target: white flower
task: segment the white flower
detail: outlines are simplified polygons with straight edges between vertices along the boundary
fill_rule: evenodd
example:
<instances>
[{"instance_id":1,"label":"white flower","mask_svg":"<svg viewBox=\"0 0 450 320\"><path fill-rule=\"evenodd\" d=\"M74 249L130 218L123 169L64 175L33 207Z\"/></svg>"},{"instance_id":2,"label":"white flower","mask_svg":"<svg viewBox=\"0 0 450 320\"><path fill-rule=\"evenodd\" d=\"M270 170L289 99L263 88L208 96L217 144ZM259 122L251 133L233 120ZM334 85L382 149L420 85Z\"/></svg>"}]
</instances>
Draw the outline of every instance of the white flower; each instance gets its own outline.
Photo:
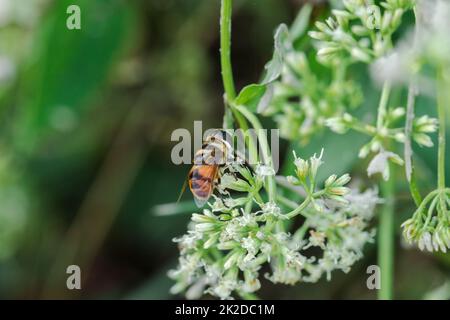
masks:
<instances>
[{"instance_id":1,"label":"white flower","mask_svg":"<svg viewBox=\"0 0 450 320\"><path fill-rule=\"evenodd\" d=\"M262 180L266 177L275 175L275 170L270 166L269 166L258 164L256 167L255 171L257 176Z\"/></svg>"},{"instance_id":2,"label":"white flower","mask_svg":"<svg viewBox=\"0 0 450 320\"><path fill-rule=\"evenodd\" d=\"M322 147L320 155L317 158L316 154L312 155L314 156L310 158L310 172L312 177L315 178L316 175L319 167L323 164L322 158L324 150Z\"/></svg>"},{"instance_id":3,"label":"white flower","mask_svg":"<svg viewBox=\"0 0 450 320\"><path fill-rule=\"evenodd\" d=\"M300 280L301 276L301 274L294 269L285 267L275 267L272 274L265 274L266 278L274 283L279 283L291 285L295 284Z\"/></svg>"},{"instance_id":4,"label":"white flower","mask_svg":"<svg viewBox=\"0 0 450 320\"><path fill-rule=\"evenodd\" d=\"M257 223L255 214L251 213L247 213L242 210L242 216L235 218L235 219L241 227L252 226L257 226Z\"/></svg>"},{"instance_id":5,"label":"white flower","mask_svg":"<svg viewBox=\"0 0 450 320\"><path fill-rule=\"evenodd\" d=\"M249 257L254 257L256 254L258 250L258 245L257 241L250 237L246 237L241 240L241 242L242 248L246 249L248 253L249 256L245 258L247 260L251 258Z\"/></svg>"},{"instance_id":6,"label":"white flower","mask_svg":"<svg viewBox=\"0 0 450 320\"><path fill-rule=\"evenodd\" d=\"M378 196L378 191L375 187L375 189L368 189L361 193L356 189L351 189L351 192L343 197L348 201L348 205L345 210L352 215L360 217L367 221L373 217L375 210L376 205L384 202Z\"/></svg>"},{"instance_id":7,"label":"white flower","mask_svg":"<svg viewBox=\"0 0 450 320\"><path fill-rule=\"evenodd\" d=\"M277 242L281 245L283 245L287 243L290 237L291 236L287 233L283 232L278 232L274 234L274 236Z\"/></svg>"},{"instance_id":8,"label":"white flower","mask_svg":"<svg viewBox=\"0 0 450 320\"><path fill-rule=\"evenodd\" d=\"M225 262L224 264L224 268L225 270L229 269L234 266L238 264L238 263L242 258L243 256L241 251L237 250L228 255L228 257Z\"/></svg>"},{"instance_id":9,"label":"white flower","mask_svg":"<svg viewBox=\"0 0 450 320\"><path fill-rule=\"evenodd\" d=\"M203 294L205 287L207 284L207 277L203 276L198 279L186 292L186 297L188 300L192 300L199 299Z\"/></svg>"},{"instance_id":10,"label":"white flower","mask_svg":"<svg viewBox=\"0 0 450 320\"><path fill-rule=\"evenodd\" d=\"M403 164L403 160L396 154L392 152L381 150L372 160L369 165L367 169L367 173L369 177L377 173L381 173L385 181L389 180L390 172L388 162L389 159L396 163Z\"/></svg>"},{"instance_id":11,"label":"white flower","mask_svg":"<svg viewBox=\"0 0 450 320\"><path fill-rule=\"evenodd\" d=\"M309 163L305 160L301 158L298 158L295 152L296 151L293 151L294 159L294 165L295 165L297 169L296 171L297 175L300 179L304 179L308 176L309 172Z\"/></svg>"},{"instance_id":12,"label":"white flower","mask_svg":"<svg viewBox=\"0 0 450 320\"><path fill-rule=\"evenodd\" d=\"M275 202L266 202L268 203L264 203L262 207L262 211L264 216L273 216L284 220L285 216L281 214L281 210Z\"/></svg>"},{"instance_id":13,"label":"white flower","mask_svg":"<svg viewBox=\"0 0 450 320\"><path fill-rule=\"evenodd\" d=\"M430 233L428 232L424 232L421 236L418 242L419 249L423 251L425 249L426 249L430 252L434 251L433 250L432 238Z\"/></svg>"},{"instance_id":14,"label":"white flower","mask_svg":"<svg viewBox=\"0 0 450 320\"><path fill-rule=\"evenodd\" d=\"M222 199L214 195L213 196L215 200L211 205L208 201L208 204L213 212L220 212L227 209L227 207L229 208L234 206L227 205L230 204L230 199L233 200L232 198L226 198L222 200ZM228 204L227 202L228 200Z\"/></svg>"},{"instance_id":15,"label":"white flower","mask_svg":"<svg viewBox=\"0 0 450 320\"><path fill-rule=\"evenodd\" d=\"M254 292L260 289L261 285L259 280L258 277L258 273L253 271L244 271L244 277L245 281L241 283L241 288L244 292L248 292L249 293Z\"/></svg>"},{"instance_id":16,"label":"white flower","mask_svg":"<svg viewBox=\"0 0 450 320\"><path fill-rule=\"evenodd\" d=\"M344 121L342 117L332 117L334 118L330 118L325 121L325 125L331 129L333 131L340 134L344 134L348 129L347 123Z\"/></svg>"},{"instance_id":17,"label":"white flower","mask_svg":"<svg viewBox=\"0 0 450 320\"><path fill-rule=\"evenodd\" d=\"M216 286L212 288L211 293L222 299L226 299L231 297L230 296L232 292L238 285L235 281L227 279L223 279L219 281L219 282Z\"/></svg>"},{"instance_id":18,"label":"white flower","mask_svg":"<svg viewBox=\"0 0 450 320\"><path fill-rule=\"evenodd\" d=\"M331 280L331 271L335 269L336 268L336 264L329 256L325 254L323 258L319 259L318 263L319 263L320 268L325 272L326 272L327 276L326 277L328 281Z\"/></svg>"},{"instance_id":19,"label":"white flower","mask_svg":"<svg viewBox=\"0 0 450 320\"><path fill-rule=\"evenodd\" d=\"M224 229L221 233L220 238L221 242L226 242L224 241L235 239L239 240L239 231L240 229L238 221L235 219L227 223Z\"/></svg>"},{"instance_id":20,"label":"white flower","mask_svg":"<svg viewBox=\"0 0 450 320\"><path fill-rule=\"evenodd\" d=\"M222 271L218 264L217 263L215 264L206 264L204 265L205 273L208 283L213 284L211 283L216 283L218 280L222 275Z\"/></svg>"},{"instance_id":21,"label":"white flower","mask_svg":"<svg viewBox=\"0 0 450 320\"><path fill-rule=\"evenodd\" d=\"M228 197L223 199L224 207L219 211L227 211L228 209L237 207L245 205L245 204L248 200L248 199L244 197L240 198L234 198Z\"/></svg>"},{"instance_id":22,"label":"white flower","mask_svg":"<svg viewBox=\"0 0 450 320\"><path fill-rule=\"evenodd\" d=\"M181 237L175 238L172 241L179 244L180 251L186 251L195 248L195 246L198 240L203 236L199 233L194 231L187 231L189 232Z\"/></svg>"},{"instance_id":23,"label":"white flower","mask_svg":"<svg viewBox=\"0 0 450 320\"><path fill-rule=\"evenodd\" d=\"M326 237L324 233L322 232L317 232L313 230L310 230L310 236L308 240L310 242L303 248L306 249L313 246L319 247L323 249L325 249L325 241Z\"/></svg>"},{"instance_id":24,"label":"white flower","mask_svg":"<svg viewBox=\"0 0 450 320\"><path fill-rule=\"evenodd\" d=\"M314 283L318 281L321 277L323 273L323 270L319 267L316 265L310 264L305 267L306 271L307 269L308 275L303 276L302 279L305 282Z\"/></svg>"},{"instance_id":25,"label":"white flower","mask_svg":"<svg viewBox=\"0 0 450 320\"><path fill-rule=\"evenodd\" d=\"M293 268L297 270L298 271L303 267L304 263L306 260L306 258L300 254L300 253L293 250L284 250L283 252L286 263L289 268Z\"/></svg>"},{"instance_id":26,"label":"white flower","mask_svg":"<svg viewBox=\"0 0 450 320\"><path fill-rule=\"evenodd\" d=\"M267 242L263 242L260 247L260 249L263 254L270 255L272 251L272 246Z\"/></svg>"}]
</instances>

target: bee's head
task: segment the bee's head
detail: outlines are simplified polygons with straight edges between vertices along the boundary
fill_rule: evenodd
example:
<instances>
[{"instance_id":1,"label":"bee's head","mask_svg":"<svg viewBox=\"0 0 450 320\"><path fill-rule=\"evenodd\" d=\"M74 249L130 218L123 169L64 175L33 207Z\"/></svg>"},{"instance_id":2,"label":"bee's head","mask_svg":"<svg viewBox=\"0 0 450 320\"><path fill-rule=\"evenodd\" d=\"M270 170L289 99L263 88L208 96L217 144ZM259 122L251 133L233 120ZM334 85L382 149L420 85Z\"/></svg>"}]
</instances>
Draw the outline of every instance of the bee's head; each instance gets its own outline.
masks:
<instances>
[{"instance_id":1,"label":"bee's head","mask_svg":"<svg viewBox=\"0 0 450 320\"><path fill-rule=\"evenodd\" d=\"M232 146L228 141L233 136L222 129L217 129L209 133L205 139L202 148L204 150L204 154L208 159L207 163L212 161L216 164L222 165L226 163L230 154L232 154Z\"/></svg>"},{"instance_id":2,"label":"bee's head","mask_svg":"<svg viewBox=\"0 0 450 320\"><path fill-rule=\"evenodd\" d=\"M213 129L212 131L208 131L208 133L204 141L205 143L217 141L227 141L227 137L231 137L232 136L225 131L227 130L221 129Z\"/></svg>"}]
</instances>

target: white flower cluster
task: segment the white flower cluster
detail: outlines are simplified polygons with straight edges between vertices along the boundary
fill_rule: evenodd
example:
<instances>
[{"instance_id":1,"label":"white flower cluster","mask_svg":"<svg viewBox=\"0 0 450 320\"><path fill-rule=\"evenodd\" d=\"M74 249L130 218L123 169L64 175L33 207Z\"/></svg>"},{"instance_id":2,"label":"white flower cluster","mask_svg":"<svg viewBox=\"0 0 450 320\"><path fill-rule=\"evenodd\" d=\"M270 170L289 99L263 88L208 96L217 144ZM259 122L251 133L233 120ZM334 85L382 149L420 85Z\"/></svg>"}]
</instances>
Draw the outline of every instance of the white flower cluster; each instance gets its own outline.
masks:
<instances>
[{"instance_id":1,"label":"white flower cluster","mask_svg":"<svg viewBox=\"0 0 450 320\"><path fill-rule=\"evenodd\" d=\"M428 76L434 71L447 69L450 62L450 37L449 33L450 25L448 18L450 14L450 2L446 0L417 0L415 8L416 26L413 36L407 36L387 55L377 60L372 67L372 75L378 81L387 81L403 84L410 84L413 78L414 85L413 92L435 97L435 78ZM447 252L450 248L450 219L449 210L450 204L448 189L440 188L429 193L421 203L411 218L402 223L404 237L410 243L416 243L421 250ZM421 146L430 147L434 145L429 135L437 130L438 124L437 120L426 115L418 118L414 118L414 104L412 104L410 116L413 120L411 134L411 138ZM380 157L376 167L383 168ZM409 152L410 156L412 152L411 146ZM409 175L412 170L410 164Z\"/></svg>"},{"instance_id":2,"label":"white flower cluster","mask_svg":"<svg viewBox=\"0 0 450 320\"><path fill-rule=\"evenodd\" d=\"M435 96L434 81L429 72L430 67L439 69L444 65L449 65L450 61L450 36L448 30L450 30L450 22L448 18L450 14L450 2L446 0L418 0L415 8L416 16L416 26L414 31L401 39L392 51L387 55L377 60L372 66L372 77L379 82L390 81L394 83L409 84L413 76L416 80L418 89L420 86L420 93L433 97Z\"/></svg>"},{"instance_id":3,"label":"white flower cluster","mask_svg":"<svg viewBox=\"0 0 450 320\"><path fill-rule=\"evenodd\" d=\"M436 190L432 192L424 199L419 207L411 218L407 220L402 224L404 237L409 243L416 242L420 250L426 250L430 252L439 251L446 253L450 248L450 189L441 190Z\"/></svg>"},{"instance_id":4,"label":"white flower cluster","mask_svg":"<svg viewBox=\"0 0 450 320\"><path fill-rule=\"evenodd\" d=\"M400 121L405 121L405 109L402 107L388 109L386 114L382 119L382 123L378 126L374 126L363 122L347 113L340 116L327 119L325 123L332 131L342 134L352 129L363 133L373 137L370 141L361 147L359 153L359 158L366 158L370 153L375 153L367 169L368 175L370 176L376 173L381 173L386 181L389 177L389 172L388 161L399 165L403 165L403 159L397 154L391 151L385 150L384 142L388 140L400 143L405 143L405 138L404 127L398 126ZM413 140L421 146L426 147L432 147L433 143L429 134L433 133L437 131L437 119L425 115L413 120L411 136Z\"/></svg>"},{"instance_id":5,"label":"white flower cluster","mask_svg":"<svg viewBox=\"0 0 450 320\"><path fill-rule=\"evenodd\" d=\"M332 175L325 182L323 188L317 190L315 181L317 172L322 163L321 156L314 156L307 160L295 157L296 176L288 179L294 184L305 188L306 197L302 203L298 205L294 201L280 198L280 202L263 201L259 194L260 180L254 173L243 189L244 179L226 187L231 191L238 189L248 193L246 197L230 198L215 198L209 209L204 209L202 213L193 213L187 234L174 240L179 245L180 253L179 264L177 268L169 272L169 276L177 282L170 291L175 294L185 291L187 298L197 298L206 293L224 299L232 298L236 295L243 296L257 291L261 288L260 278L261 268L268 263L272 271L264 273L264 277L275 283L280 283L292 285L301 282L316 282L325 274L329 280L334 269L348 272L353 264L362 257L362 251L365 244L372 241L373 231L366 231L368 222L372 218L375 206L379 201L376 191L368 190L362 194L343 186L351 180L347 174L340 177ZM286 221L298 215L305 217L302 226L296 230L289 230ZM292 211L284 213L282 208L286 207L288 201ZM243 168L238 171L248 175L249 171ZM309 250L312 246L320 249L318 255L316 250Z\"/></svg>"},{"instance_id":6,"label":"white flower cluster","mask_svg":"<svg viewBox=\"0 0 450 320\"><path fill-rule=\"evenodd\" d=\"M307 143L312 135L323 129L326 120L341 114L346 110L358 107L363 102L363 96L360 85L352 80L344 79L340 76L346 72L346 65L342 65L338 70L329 70L332 74L330 79L316 75L305 53L297 51L290 46L291 50L287 52L280 80L275 82L273 96L267 108L262 114L272 116L277 123L282 137L292 140L300 139L302 143Z\"/></svg>"},{"instance_id":7,"label":"white flower cluster","mask_svg":"<svg viewBox=\"0 0 450 320\"><path fill-rule=\"evenodd\" d=\"M348 59L368 63L372 62L375 58L383 56L391 47L391 37L400 25L402 17L405 11L412 8L414 4L414 0L405 0L401 1L393 0L388 0L378 5L372 0L343 0L344 10L333 10L333 16L328 18L325 22L316 22L317 31L312 31L308 34L314 39L319 40L318 44L319 48L318 55L322 62L336 64Z\"/></svg>"},{"instance_id":8,"label":"white flower cluster","mask_svg":"<svg viewBox=\"0 0 450 320\"><path fill-rule=\"evenodd\" d=\"M314 39L319 40L318 45L321 49L318 52L318 58L324 62L331 62L335 65L347 64L359 61L367 63L371 63L378 59L376 65L380 65L379 61L384 60L393 51L391 35L399 28L403 14L408 10L412 9L415 4L414 0L389 0L376 5L374 1L352 0L345 0L343 10L333 10L333 15L324 22L316 22L318 31L312 31L308 34ZM404 107L391 108L386 105L383 110L379 110L376 125L367 124L346 112L327 118L324 123L328 127L334 132L342 134L351 129L373 137L368 143L361 147L359 154L359 158L366 158L370 154L374 154L367 170L369 176L379 172L386 181L389 177L389 170L388 161L402 166L404 162L400 156L387 149L389 145L388 141L404 143L406 139L404 126L406 111ZM437 119L425 115L413 120L411 138L421 146L430 147L434 144L429 135L437 130ZM388 98L390 90L389 85L383 92ZM379 100L382 101L383 94ZM409 52L411 47L407 47Z\"/></svg>"}]
</instances>

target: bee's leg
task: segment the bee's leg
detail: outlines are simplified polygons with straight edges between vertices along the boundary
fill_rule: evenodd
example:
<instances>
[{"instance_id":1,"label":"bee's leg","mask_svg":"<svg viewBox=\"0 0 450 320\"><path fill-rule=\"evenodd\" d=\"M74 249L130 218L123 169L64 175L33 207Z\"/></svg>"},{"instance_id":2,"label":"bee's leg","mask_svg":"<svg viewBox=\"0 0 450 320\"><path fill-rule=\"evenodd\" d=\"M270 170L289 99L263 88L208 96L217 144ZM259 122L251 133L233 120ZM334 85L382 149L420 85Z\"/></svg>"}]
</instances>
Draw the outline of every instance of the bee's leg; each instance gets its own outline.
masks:
<instances>
[{"instance_id":1,"label":"bee's leg","mask_svg":"<svg viewBox=\"0 0 450 320\"><path fill-rule=\"evenodd\" d=\"M220 167L221 173L222 176L223 174L227 173L231 175L235 178L236 181L238 181L238 178L236 172L233 170L231 170L229 165L223 165ZM228 169L228 173L227 171Z\"/></svg>"},{"instance_id":2,"label":"bee's leg","mask_svg":"<svg viewBox=\"0 0 450 320\"><path fill-rule=\"evenodd\" d=\"M219 176L214 182L214 186L215 188L219 187L221 181L221 177Z\"/></svg>"},{"instance_id":3,"label":"bee's leg","mask_svg":"<svg viewBox=\"0 0 450 320\"><path fill-rule=\"evenodd\" d=\"M214 182L215 191L216 189L220 194L228 196L230 196L230 195L229 191L228 191L220 185L221 181L221 177L224 173L224 168L219 168L220 172L220 173Z\"/></svg>"},{"instance_id":4,"label":"bee's leg","mask_svg":"<svg viewBox=\"0 0 450 320\"><path fill-rule=\"evenodd\" d=\"M214 184L214 189L218 191L219 193L219 194L223 195L230 196L230 195L229 191L226 190L221 188L220 186L221 176L219 175L215 181ZM223 205L228 209L230 209L232 208L228 206L225 201L222 201Z\"/></svg>"},{"instance_id":5,"label":"bee's leg","mask_svg":"<svg viewBox=\"0 0 450 320\"><path fill-rule=\"evenodd\" d=\"M223 205L228 209L231 209L232 207L228 205L227 204L227 203L223 201Z\"/></svg>"},{"instance_id":6,"label":"bee's leg","mask_svg":"<svg viewBox=\"0 0 450 320\"><path fill-rule=\"evenodd\" d=\"M243 157L236 153L236 156L241 166L245 167L251 171L249 172L254 172L252 167L249 163L245 157Z\"/></svg>"}]
</instances>

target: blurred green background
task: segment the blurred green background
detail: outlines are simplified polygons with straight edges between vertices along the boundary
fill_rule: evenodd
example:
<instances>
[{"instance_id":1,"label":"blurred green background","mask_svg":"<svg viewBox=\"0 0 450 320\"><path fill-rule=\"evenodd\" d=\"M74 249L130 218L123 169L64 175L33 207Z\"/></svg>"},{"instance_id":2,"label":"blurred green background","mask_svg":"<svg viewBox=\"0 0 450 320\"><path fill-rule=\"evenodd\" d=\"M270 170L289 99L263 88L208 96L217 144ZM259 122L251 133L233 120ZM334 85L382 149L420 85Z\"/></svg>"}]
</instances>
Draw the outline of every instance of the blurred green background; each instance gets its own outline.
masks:
<instances>
[{"instance_id":1,"label":"blurred green background","mask_svg":"<svg viewBox=\"0 0 450 320\"><path fill-rule=\"evenodd\" d=\"M220 77L218 23L220 1L212 0L0 0L0 245L0 298L84 298L161 299L172 298L168 292L171 284L165 273L176 264L178 250L171 238L184 233L193 204L185 194L185 214L162 216L154 214L167 208L154 206L176 201L190 166L174 166L170 160L170 133L177 128L193 129L193 120L202 120L204 128L221 127L223 109L222 86ZM236 0L233 21L233 42L232 57L237 87L257 81L265 63L272 56L273 32L278 24L292 22L303 1L297 0ZM397 298L421 298L443 293L432 291L449 281L450 259L448 255L429 255L401 246L399 226L397 232L395 293ZM305 284L289 287L263 282L262 297L276 299L335 298L372 299L377 293L366 288L366 266L376 263L376 245L366 247L366 257L356 265L349 274L335 273L331 282L323 280L317 284ZM326 147L327 163L339 163L339 171L364 171L356 158L342 159L341 151L351 137L338 136L325 132L303 149L306 155L316 151L319 144ZM425 188L431 185L435 172L434 150L420 150L419 164ZM83 279L82 290L69 291L66 287L66 267L72 264L80 265ZM414 210L405 184L398 198L397 226ZM81 30L66 29L67 7L75 3L81 7ZM318 17L328 9L326 1L315 1L314 15ZM378 95L369 93L366 101L375 101ZM367 74L360 70L354 70L361 73L362 83Z\"/></svg>"}]
</instances>

